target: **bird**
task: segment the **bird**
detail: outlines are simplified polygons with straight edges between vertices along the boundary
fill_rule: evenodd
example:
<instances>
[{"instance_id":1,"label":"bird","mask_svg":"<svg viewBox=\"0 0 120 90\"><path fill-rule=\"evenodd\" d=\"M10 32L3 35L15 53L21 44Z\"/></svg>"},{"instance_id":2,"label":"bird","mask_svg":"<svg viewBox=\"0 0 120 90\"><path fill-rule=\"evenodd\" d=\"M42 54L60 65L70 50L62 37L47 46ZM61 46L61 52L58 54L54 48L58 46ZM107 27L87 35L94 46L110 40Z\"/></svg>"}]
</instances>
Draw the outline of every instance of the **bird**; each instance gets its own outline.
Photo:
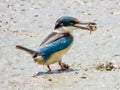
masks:
<instances>
[{"instance_id":1,"label":"bird","mask_svg":"<svg viewBox=\"0 0 120 90\"><path fill-rule=\"evenodd\" d=\"M26 51L27 52L32 55L33 60L37 63L41 65L46 65L48 69L48 72L51 72L52 71L50 67L51 64L58 63L61 68L60 70L65 70L65 68L62 64L62 58L69 49L70 49L73 44L74 39L73 35L73 31L76 30L87 30L91 32L91 31L95 31L97 27L96 28L96 23L92 22L82 22L77 19L77 18L69 16L63 16L61 17L56 21L54 29L52 32L53 33L48 34L48 36L44 39L40 45L38 50L35 50L27 48L21 45L16 45L16 48L22 50Z\"/></svg>"}]
</instances>

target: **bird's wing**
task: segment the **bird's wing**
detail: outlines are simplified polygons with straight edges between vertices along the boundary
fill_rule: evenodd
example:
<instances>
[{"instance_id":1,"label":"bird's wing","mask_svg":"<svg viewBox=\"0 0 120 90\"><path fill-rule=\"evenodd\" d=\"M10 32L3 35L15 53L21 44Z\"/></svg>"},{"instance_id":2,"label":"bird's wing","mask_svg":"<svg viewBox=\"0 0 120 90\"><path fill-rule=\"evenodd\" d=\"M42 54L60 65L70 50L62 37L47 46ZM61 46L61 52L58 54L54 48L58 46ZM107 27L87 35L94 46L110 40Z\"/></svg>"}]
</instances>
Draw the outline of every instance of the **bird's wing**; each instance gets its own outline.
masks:
<instances>
[{"instance_id":1,"label":"bird's wing","mask_svg":"<svg viewBox=\"0 0 120 90\"><path fill-rule=\"evenodd\" d=\"M47 36L40 45L41 46L48 44L53 41L57 39L58 38L62 37L62 35L58 33L54 32L53 32Z\"/></svg>"},{"instance_id":2,"label":"bird's wing","mask_svg":"<svg viewBox=\"0 0 120 90\"><path fill-rule=\"evenodd\" d=\"M72 42L73 41L73 37L69 34L63 34L63 36L55 39L55 40L45 45L42 45L39 50L40 54L41 52L43 57L46 61L48 59L50 55L54 53L64 49L68 47Z\"/></svg>"}]
</instances>

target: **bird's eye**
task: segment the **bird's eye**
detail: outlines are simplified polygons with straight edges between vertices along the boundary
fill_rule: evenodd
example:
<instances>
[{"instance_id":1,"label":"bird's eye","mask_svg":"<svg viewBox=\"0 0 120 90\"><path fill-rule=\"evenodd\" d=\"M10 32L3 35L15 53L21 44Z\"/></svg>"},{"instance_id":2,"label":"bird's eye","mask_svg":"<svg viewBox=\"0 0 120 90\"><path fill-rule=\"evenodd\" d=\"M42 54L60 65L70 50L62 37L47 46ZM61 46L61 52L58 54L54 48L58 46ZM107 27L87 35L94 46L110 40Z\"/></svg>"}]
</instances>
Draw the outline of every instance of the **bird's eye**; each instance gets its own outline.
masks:
<instances>
[{"instance_id":1,"label":"bird's eye","mask_svg":"<svg viewBox=\"0 0 120 90\"><path fill-rule=\"evenodd\" d=\"M75 21L70 21L74 24L77 24L79 22Z\"/></svg>"}]
</instances>

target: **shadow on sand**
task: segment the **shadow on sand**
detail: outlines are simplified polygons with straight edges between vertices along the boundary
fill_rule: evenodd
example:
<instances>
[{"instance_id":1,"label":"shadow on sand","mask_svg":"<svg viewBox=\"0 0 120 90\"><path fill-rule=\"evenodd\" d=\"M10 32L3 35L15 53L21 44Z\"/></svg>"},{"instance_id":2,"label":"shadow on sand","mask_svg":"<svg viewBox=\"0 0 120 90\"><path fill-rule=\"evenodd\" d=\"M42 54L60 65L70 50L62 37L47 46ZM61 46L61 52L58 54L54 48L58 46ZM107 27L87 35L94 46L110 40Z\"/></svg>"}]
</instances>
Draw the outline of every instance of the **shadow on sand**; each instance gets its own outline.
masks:
<instances>
[{"instance_id":1,"label":"shadow on sand","mask_svg":"<svg viewBox=\"0 0 120 90\"><path fill-rule=\"evenodd\" d=\"M79 71L79 69L75 69L69 68L71 69L63 70L65 71L54 70L50 72L39 72L36 74L32 76L35 77L47 74L54 74L67 73L72 72Z\"/></svg>"}]
</instances>

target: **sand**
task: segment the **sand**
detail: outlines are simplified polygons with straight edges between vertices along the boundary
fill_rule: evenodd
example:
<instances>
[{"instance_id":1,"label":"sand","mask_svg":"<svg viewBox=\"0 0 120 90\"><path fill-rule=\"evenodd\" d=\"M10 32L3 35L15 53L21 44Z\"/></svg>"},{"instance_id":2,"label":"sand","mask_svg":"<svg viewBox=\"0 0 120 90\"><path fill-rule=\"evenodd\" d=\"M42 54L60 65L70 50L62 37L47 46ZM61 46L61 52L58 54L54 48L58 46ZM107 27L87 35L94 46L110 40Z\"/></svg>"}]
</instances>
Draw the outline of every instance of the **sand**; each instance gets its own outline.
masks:
<instances>
[{"instance_id":1,"label":"sand","mask_svg":"<svg viewBox=\"0 0 120 90\"><path fill-rule=\"evenodd\" d=\"M118 0L0 0L0 59L0 90L120 90L120 1ZM54 25L57 19L62 16L72 16L77 18L82 21L92 21L97 23L98 30L91 33L87 31L77 30L74 33L74 37L75 41L72 47L69 51L63 58L63 62L69 65L70 69L61 73L56 70L60 68L57 63L50 66L54 72L46 75L47 67L42 65L38 65L33 61L31 56L25 52L16 49L15 46L19 44L28 47L32 49L38 49L40 44L45 37L54 29ZM38 72L40 74L36 77L31 77Z\"/></svg>"}]
</instances>

